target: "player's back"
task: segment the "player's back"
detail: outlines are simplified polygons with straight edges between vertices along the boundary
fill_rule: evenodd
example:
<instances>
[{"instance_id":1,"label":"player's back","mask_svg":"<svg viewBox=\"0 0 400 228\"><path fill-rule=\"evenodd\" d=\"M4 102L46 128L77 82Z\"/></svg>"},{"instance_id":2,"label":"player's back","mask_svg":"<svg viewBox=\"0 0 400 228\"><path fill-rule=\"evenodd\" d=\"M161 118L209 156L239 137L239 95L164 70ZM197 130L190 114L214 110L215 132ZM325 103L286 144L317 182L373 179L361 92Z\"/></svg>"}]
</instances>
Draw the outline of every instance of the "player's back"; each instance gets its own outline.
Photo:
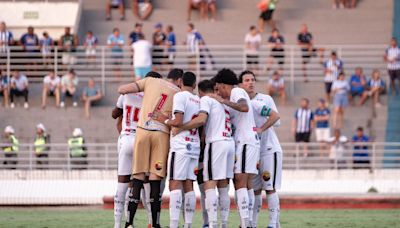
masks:
<instances>
[{"instance_id":1,"label":"player's back","mask_svg":"<svg viewBox=\"0 0 400 228\"><path fill-rule=\"evenodd\" d=\"M122 123L122 129L121 134L129 134L136 130L137 126L137 123L139 119L140 110L142 106L143 94L144 93L137 93L133 94L130 94L120 95L117 102L117 107L123 110Z\"/></svg>"},{"instance_id":2,"label":"player's back","mask_svg":"<svg viewBox=\"0 0 400 228\"><path fill-rule=\"evenodd\" d=\"M169 134L169 128L163 123L161 123L152 119L152 115L154 111L159 111L164 114L169 116L172 112L173 96L181 90L175 85L165 80L157 78L153 78L149 77L136 82L139 88L139 90L144 92L142 109L140 114L138 123L138 127L148 130L155 130L162 131Z\"/></svg>"}]
</instances>

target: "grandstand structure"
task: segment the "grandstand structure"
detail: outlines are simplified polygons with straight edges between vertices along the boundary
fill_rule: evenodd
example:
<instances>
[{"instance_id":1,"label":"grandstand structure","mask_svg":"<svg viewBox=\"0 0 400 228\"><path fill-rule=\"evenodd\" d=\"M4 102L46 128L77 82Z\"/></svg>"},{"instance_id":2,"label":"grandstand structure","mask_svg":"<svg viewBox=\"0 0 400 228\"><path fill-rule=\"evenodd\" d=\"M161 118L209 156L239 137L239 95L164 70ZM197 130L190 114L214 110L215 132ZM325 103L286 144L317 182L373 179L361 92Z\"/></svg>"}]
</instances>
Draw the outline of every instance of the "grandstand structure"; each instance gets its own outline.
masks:
<instances>
[{"instance_id":1,"label":"grandstand structure","mask_svg":"<svg viewBox=\"0 0 400 228\"><path fill-rule=\"evenodd\" d=\"M59 180L66 189L73 189L67 180L73 180L75 184L86 186L85 181L90 180L93 184L88 191L81 195L71 195L78 204L99 203L102 195L113 194L117 152L116 145L118 134L111 113L118 97L117 86L132 80L133 76L130 47L124 47L124 57L120 66L122 76L118 77L114 75L110 50L105 46L107 37L114 27L118 27L129 43L128 36L138 20L132 15L129 0L127 5L125 21L113 20L105 21L104 4L99 4L99 0L56 0L42 1L30 0L28 4L76 4L73 16L68 24L60 23L56 26L42 22L38 33L45 30L52 31L55 39L60 36L64 26L70 26L81 42L87 30L92 30L100 41L94 66L87 66L83 47L78 47L75 55L77 62L72 66L66 66L61 63L62 53L55 47L52 53L51 64L46 67L42 66L40 53L27 55L20 47L12 47L5 59L1 59L0 63L6 67L8 74L17 68L27 74L31 82L30 89L30 110L24 110L19 99L15 109L5 109L0 106L0 130L9 125L13 126L22 145L18 171L0 170L0 204L24 204L24 200L17 199L25 194L13 192L13 186L21 179L27 179L31 182L25 184L35 189L34 196L30 196L33 204L67 204L58 195L52 195L55 201L47 200L41 201L34 198L41 193L35 181L44 178ZM345 122L342 133L350 138L358 126L363 126L376 143L369 144L369 148L374 152L371 173L366 169L360 172L352 171L353 166L339 167L337 161L333 161L319 152L320 144L311 144L309 148L312 157L307 160L301 157L303 146L293 143L294 137L291 133L291 123L295 109L302 97L310 98L312 108L315 109L317 100L324 96L323 68L316 58L308 65L310 82L304 84L301 71L301 53L296 43L296 37L302 23L306 23L313 34L316 46L325 48L325 60L329 55L330 51L335 50L344 62L346 75L350 76L358 65L362 67L368 77L374 69L380 69L387 84L386 64L382 60L383 53L392 34L392 25L394 2L390 1L362 0L355 10L332 10L330 2L319 0L280 0L275 16L277 26L287 42L283 75L287 84L288 101L285 106L277 105L283 122L277 131L285 151L284 168L288 170L284 176L287 180L296 183L292 186L284 185L284 193L307 193L318 191L331 193L328 188L341 189L340 178L345 178L344 192L359 194L367 191L370 186L378 186L384 193L398 193L400 184L396 178L399 170L381 170L387 162L398 168L400 145L391 135L398 132L392 125L400 125L399 119L393 116L400 116L400 109L396 108L388 108L388 103L396 101L396 97L382 99L383 107L377 109L368 101L364 107L350 107L346 109ZM218 2L218 20L214 22L206 22L198 20L198 15L194 14L193 21L197 29L201 32L214 59L215 63L210 69L198 62L194 70L201 79L209 78L223 67L230 67L238 73L246 68L243 45L244 36L251 25L256 24L259 12L255 6L258 0L231 0ZM82 104L77 108L72 108L69 103L64 110L53 107L53 100L49 98L48 107L44 110L40 109L42 80L47 71L54 68L61 77L70 67L75 69L80 80L79 91L85 86L88 79L92 77L101 87L105 95L101 102L92 108L92 119L85 119ZM187 49L183 44L186 34L186 5L182 4L183 0L154 0L155 8L149 20L143 21L146 38L150 39L154 24L160 22L173 25L178 41L175 66L188 70L187 59ZM75 127L81 127L89 147L89 171L70 170L75 167L70 166L66 143ZM44 170L28 172L37 168L32 145L35 132L34 128L37 123L44 123L51 135L52 147L50 154L50 164L47 168L54 169L54 173L48 173ZM0 19L6 21L10 30L14 31L16 39L20 36L30 21L10 21L0 13ZM271 72L262 71L258 76L257 89L261 92L266 92L267 82ZM316 189L308 192L303 185L318 177L327 180L316 183ZM350 192L352 182L358 177L364 180L372 178L371 182L357 182L360 187ZM270 54L265 44L261 51L261 64L265 63ZM310 176L309 180L297 181L296 174ZM0 12L2 4L9 3L20 4L19 0L0 1ZM262 35L264 44L269 34L269 28ZM100 186L105 186L101 192L94 192ZM386 179L381 182L377 181L384 175ZM351 148L347 156L351 162ZM11 201L3 201L12 194ZM53 188L57 188L57 184L51 183ZM385 141L396 141L389 144Z\"/></svg>"}]
</instances>

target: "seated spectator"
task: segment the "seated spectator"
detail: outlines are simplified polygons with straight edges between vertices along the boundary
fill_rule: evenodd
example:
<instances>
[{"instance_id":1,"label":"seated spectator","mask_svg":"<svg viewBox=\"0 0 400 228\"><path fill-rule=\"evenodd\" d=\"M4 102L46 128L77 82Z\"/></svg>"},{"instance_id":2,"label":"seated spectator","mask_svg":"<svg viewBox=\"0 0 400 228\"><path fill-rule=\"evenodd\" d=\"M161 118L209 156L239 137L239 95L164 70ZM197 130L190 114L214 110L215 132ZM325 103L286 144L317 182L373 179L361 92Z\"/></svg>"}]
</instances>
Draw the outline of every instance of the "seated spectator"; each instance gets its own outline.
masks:
<instances>
[{"instance_id":1,"label":"seated spectator","mask_svg":"<svg viewBox=\"0 0 400 228\"><path fill-rule=\"evenodd\" d=\"M323 142L327 141L330 137L330 130L329 125L330 115L330 111L328 107L327 109L326 102L323 98L318 101L318 108L315 110L314 115L314 119L316 123L316 141L319 142Z\"/></svg>"},{"instance_id":2,"label":"seated spectator","mask_svg":"<svg viewBox=\"0 0 400 228\"><path fill-rule=\"evenodd\" d=\"M117 28L113 28L113 33L108 36L107 43L108 46L111 50L112 64L115 65L114 70L114 74L119 77L121 76L120 67L118 66L122 64L123 54L123 47L125 43L125 41L124 36L119 32L121 31Z\"/></svg>"},{"instance_id":3,"label":"seated spectator","mask_svg":"<svg viewBox=\"0 0 400 228\"><path fill-rule=\"evenodd\" d=\"M133 0L132 2L132 6L133 14L138 18L141 20L147 20L150 16L153 10L153 5L151 0Z\"/></svg>"},{"instance_id":4,"label":"seated spectator","mask_svg":"<svg viewBox=\"0 0 400 228\"><path fill-rule=\"evenodd\" d=\"M72 169L86 169L87 167L87 158L86 160L87 154L87 149L85 145L85 139L84 139L82 130L79 128L75 128L73 131L72 136L68 141L69 154L70 154Z\"/></svg>"},{"instance_id":5,"label":"seated spectator","mask_svg":"<svg viewBox=\"0 0 400 228\"><path fill-rule=\"evenodd\" d=\"M54 47L54 43L52 38L49 36L47 32L43 32L43 36L39 41L40 48L42 55L44 65L50 65L51 63L52 58L51 57L51 52Z\"/></svg>"},{"instance_id":6,"label":"seated spectator","mask_svg":"<svg viewBox=\"0 0 400 228\"><path fill-rule=\"evenodd\" d=\"M283 36L281 36L278 29L273 29L272 33L268 40L268 46L271 50L270 58L269 56L268 61L267 71L271 70L272 65L274 61L274 59L276 59L279 65L279 70L283 70L284 58L285 58L284 51L284 47L285 41Z\"/></svg>"},{"instance_id":7,"label":"seated spectator","mask_svg":"<svg viewBox=\"0 0 400 228\"><path fill-rule=\"evenodd\" d=\"M34 147L36 158L36 163L38 168L47 168L49 167L44 167L49 164L48 157L48 153L50 149L49 145L50 141L50 136L51 135L47 134L45 126L41 123L39 123L36 127L36 132L34 142Z\"/></svg>"},{"instance_id":8,"label":"seated spectator","mask_svg":"<svg viewBox=\"0 0 400 228\"><path fill-rule=\"evenodd\" d=\"M144 35L142 31L142 29L143 25L141 23L137 23L136 22L134 31L131 32L129 36L130 40L130 45L131 45L137 41L139 40L139 36L140 34Z\"/></svg>"},{"instance_id":9,"label":"seated spectator","mask_svg":"<svg viewBox=\"0 0 400 228\"><path fill-rule=\"evenodd\" d=\"M146 40L143 34L139 34L139 40L136 42L132 44L133 58L133 65L135 73L136 80L139 80L145 77L146 74L151 71L152 65L152 46L150 42Z\"/></svg>"},{"instance_id":10,"label":"seated spectator","mask_svg":"<svg viewBox=\"0 0 400 228\"><path fill-rule=\"evenodd\" d=\"M310 143L311 133L315 126L314 114L310 108L309 105L310 101L306 98L302 98L301 100L300 107L295 111L294 118L292 124L292 133L294 134L295 138L295 142L299 142ZM308 149L307 145L304 145L304 152L303 156L306 157L308 156Z\"/></svg>"},{"instance_id":11,"label":"seated spectator","mask_svg":"<svg viewBox=\"0 0 400 228\"><path fill-rule=\"evenodd\" d=\"M16 169L17 164L18 162L17 158L19 149L19 141L15 136L15 131L13 127L11 126L7 126L4 130L4 136L2 139L2 144L6 144L2 147L4 153L4 157L3 166L8 169Z\"/></svg>"},{"instance_id":12,"label":"seated spectator","mask_svg":"<svg viewBox=\"0 0 400 228\"><path fill-rule=\"evenodd\" d=\"M208 16L209 12L210 12L212 22L216 21L217 17L217 9L216 0L205 0L204 7L204 14L207 20Z\"/></svg>"},{"instance_id":13,"label":"seated spectator","mask_svg":"<svg viewBox=\"0 0 400 228\"><path fill-rule=\"evenodd\" d=\"M73 54L76 50L77 45L78 47L79 42L78 37L75 35L71 33L71 28L69 27L65 27L64 33L60 38L59 42L58 42L60 50L62 51L62 63L65 65L74 65L76 62L76 58Z\"/></svg>"},{"instance_id":14,"label":"seated spectator","mask_svg":"<svg viewBox=\"0 0 400 228\"><path fill-rule=\"evenodd\" d=\"M273 14L276 8L276 3L277 5L278 0L260 0L257 6L261 11L261 13L259 17L259 26L260 32L264 32L264 27L265 22L268 23L271 29L271 30L275 29L275 23L273 20Z\"/></svg>"},{"instance_id":15,"label":"seated spectator","mask_svg":"<svg viewBox=\"0 0 400 228\"><path fill-rule=\"evenodd\" d=\"M246 68L255 72L258 72L259 56L259 52L262 41L261 35L260 34L255 26L251 26L248 33L246 35L244 40L245 44L246 64L247 64Z\"/></svg>"},{"instance_id":16,"label":"seated spectator","mask_svg":"<svg viewBox=\"0 0 400 228\"><path fill-rule=\"evenodd\" d=\"M268 86L268 94L271 96L278 95L281 99L282 106L283 105L285 105L286 100L285 85L283 77L282 78L279 72L280 71L275 71L273 74L271 79L269 79Z\"/></svg>"},{"instance_id":17,"label":"seated spectator","mask_svg":"<svg viewBox=\"0 0 400 228\"><path fill-rule=\"evenodd\" d=\"M330 58L324 63L324 71L325 75L324 80L326 96L326 101L329 103L327 104L331 103L331 91L332 85L335 80L337 80L339 73L343 71L343 63L337 56L336 52L332 51L331 54Z\"/></svg>"},{"instance_id":18,"label":"seated spectator","mask_svg":"<svg viewBox=\"0 0 400 228\"><path fill-rule=\"evenodd\" d=\"M25 109L29 108L28 99L28 80L26 76L21 73L17 70L15 70L11 79L10 88L10 94L11 108L15 108L14 99L15 96L20 97L18 96L23 96L25 101L24 106Z\"/></svg>"},{"instance_id":19,"label":"seated spectator","mask_svg":"<svg viewBox=\"0 0 400 228\"><path fill-rule=\"evenodd\" d=\"M54 96L56 100L56 107L59 107L60 103L60 84L61 80L59 76L56 75L54 71L49 71L48 75L45 76L43 82L42 101L42 109L45 109L46 105L47 96Z\"/></svg>"},{"instance_id":20,"label":"seated spectator","mask_svg":"<svg viewBox=\"0 0 400 228\"><path fill-rule=\"evenodd\" d=\"M98 40L96 36L94 36L92 31L88 31L85 38L84 45L86 57L87 62L88 66L90 64L95 64L96 60L96 49L98 42Z\"/></svg>"},{"instance_id":21,"label":"seated spectator","mask_svg":"<svg viewBox=\"0 0 400 228\"><path fill-rule=\"evenodd\" d=\"M8 108L9 102L9 93L8 88L9 90L8 76L3 74L1 68L0 70L0 96L3 96L4 99L3 100L4 107Z\"/></svg>"},{"instance_id":22,"label":"seated spectator","mask_svg":"<svg viewBox=\"0 0 400 228\"><path fill-rule=\"evenodd\" d=\"M365 96L367 96L366 90L367 82L366 78L363 73L363 71L361 67L357 67L355 70L355 73L351 76L350 81L350 94L349 99L350 97L350 102L353 103L355 97L360 96L361 100L364 99Z\"/></svg>"},{"instance_id":23,"label":"seated spectator","mask_svg":"<svg viewBox=\"0 0 400 228\"><path fill-rule=\"evenodd\" d=\"M34 52L38 50L37 46L39 45L39 40L38 36L34 33L34 28L31 26L29 26L27 30L27 33L23 34L20 40L20 42L26 52Z\"/></svg>"},{"instance_id":24,"label":"seated spectator","mask_svg":"<svg viewBox=\"0 0 400 228\"><path fill-rule=\"evenodd\" d=\"M106 3L106 21L111 20L111 9L114 8L119 8L120 14L121 14L120 18L121 22L123 20L125 20L125 9L124 0L107 0Z\"/></svg>"},{"instance_id":25,"label":"seated spectator","mask_svg":"<svg viewBox=\"0 0 400 228\"><path fill-rule=\"evenodd\" d=\"M352 142L356 144L353 148L353 168L368 168L370 161L369 157L368 146L366 145L361 144L363 143L370 142L370 141L369 137L365 135L362 127L358 127L356 133L352 138Z\"/></svg>"},{"instance_id":26,"label":"seated spectator","mask_svg":"<svg viewBox=\"0 0 400 228\"><path fill-rule=\"evenodd\" d=\"M372 77L369 81L367 85L367 96L364 96L363 99L359 100L361 105L365 103L365 102L368 97L372 97L373 99L373 105L375 105L375 107L380 107L382 106L380 102L380 95L384 93L385 91L385 82L381 79L380 72L379 70L375 69L372 73Z\"/></svg>"},{"instance_id":27,"label":"seated spectator","mask_svg":"<svg viewBox=\"0 0 400 228\"><path fill-rule=\"evenodd\" d=\"M357 4L357 0L333 0L332 7L332 9L336 9L341 8L339 9L350 8L355 8Z\"/></svg>"},{"instance_id":28,"label":"seated spectator","mask_svg":"<svg viewBox=\"0 0 400 228\"><path fill-rule=\"evenodd\" d=\"M169 69L170 71L174 63L176 50L175 45L176 47L176 38L175 34L173 30L174 30L172 25L168 25L166 29L166 36L167 34L166 42L168 57L168 61Z\"/></svg>"},{"instance_id":29,"label":"seated spectator","mask_svg":"<svg viewBox=\"0 0 400 228\"><path fill-rule=\"evenodd\" d=\"M188 5L187 12L188 14L187 21L191 21L191 16L192 10L199 10L200 14L200 18L203 20L205 20L207 18L205 12L206 3L205 0L188 0Z\"/></svg>"},{"instance_id":30,"label":"seated spectator","mask_svg":"<svg viewBox=\"0 0 400 228\"><path fill-rule=\"evenodd\" d=\"M74 70L70 69L67 74L62 77L61 80L61 101L60 106L61 108L65 107L65 100L66 96L68 96L72 97L73 101L73 107L77 107L78 103L77 104L78 99L78 95L77 88L79 80L78 79Z\"/></svg>"},{"instance_id":31,"label":"seated spectator","mask_svg":"<svg viewBox=\"0 0 400 228\"><path fill-rule=\"evenodd\" d=\"M94 81L91 77L88 81L88 83L87 87L85 87L83 91L82 98L85 104L85 114L86 118L90 118L90 108L92 103L97 101L101 99L102 98L102 94L100 88L94 84L96 83Z\"/></svg>"},{"instance_id":32,"label":"seated spectator","mask_svg":"<svg viewBox=\"0 0 400 228\"><path fill-rule=\"evenodd\" d=\"M345 76L343 72L342 71L339 75L338 80L334 81L332 86L333 102L333 103L335 110L334 109L333 124L334 128L339 129L343 127L344 117L344 113L345 109L348 105L348 95L350 90L350 86L348 81L345 80Z\"/></svg>"},{"instance_id":33,"label":"seated spectator","mask_svg":"<svg viewBox=\"0 0 400 228\"><path fill-rule=\"evenodd\" d=\"M348 143L348 139L346 136L342 135L340 130L335 128L333 136L329 138L326 142L330 145L330 153L329 157L334 163L336 162L338 168L345 168L348 166L345 164L349 163L346 161L349 160L349 156L346 152L346 143Z\"/></svg>"}]
</instances>

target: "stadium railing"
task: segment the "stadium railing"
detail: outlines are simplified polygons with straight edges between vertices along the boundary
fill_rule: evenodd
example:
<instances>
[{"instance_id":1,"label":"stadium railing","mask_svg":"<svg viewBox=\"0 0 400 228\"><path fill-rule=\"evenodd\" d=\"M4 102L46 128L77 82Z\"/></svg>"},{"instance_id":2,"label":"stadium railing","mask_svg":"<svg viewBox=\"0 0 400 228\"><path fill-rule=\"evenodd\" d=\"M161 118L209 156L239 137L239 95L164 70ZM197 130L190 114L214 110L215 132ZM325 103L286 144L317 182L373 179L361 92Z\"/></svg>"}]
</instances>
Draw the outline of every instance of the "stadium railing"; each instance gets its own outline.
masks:
<instances>
[{"instance_id":1,"label":"stadium railing","mask_svg":"<svg viewBox=\"0 0 400 228\"><path fill-rule=\"evenodd\" d=\"M283 169L350 169L363 168L373 170L387 168L400 168L400 143L376 142L369 142L367 143L347 143L341 153L332 153L331 147L326 144L320 143L282 143L283 155ZM49 148L48 157L36 157L33 144L23 144L19 145L19 150L16 157L5 157L4 151L0 155L0 169L20 169L24 170L43 169L59 169L63 170L82 169L109 170L116 169L118 161L117 144L109 143L99 143L91 144L84 144L87 149L87 157L77 158L70 158L68 144L50 144L45 146ZM355 153L363 153L367 155L363 157L354 156ZM0 149L9 146L8 144L0 144ZM356 146L363 149L355 150ZM11 162L7 165L5 162Z\"/></svg>"},{"instance_id":2,"label":"stadium railing","mask_svg":"<svg viewBox=\"0 0 400 228\"><path fill-rule=\"evenodd\" d=\"M6 65L8 75L14 70L19 70L31 77L33 81L41 81L47 70L54 69L57 74L62 75L70 68L75 69L80 78L85 80L92 76L96 81L101 82L104 88L106 82L133 80L132 51L130 47L124 46L120 56L116 57L108 46L97 46L95 58L91 60L87 59L84 46L80 46L70 53L65 52L56 45L45 59L37 46L35 51L25 52L21 46L12 46L0 57L0 65ZM164 52L154 52L152 57L159 57L163 64L159 65L152 64L154 68L165 75L172 66L195 72L200 78L208 78L214 75L219 69L230 68L238 72L249 68L256 71L259 81L267 81L273 70L267 71L267 61L272 54L269 48L263 45L259 52L259 64L255 67L247 66L245 49L243 45L209 45L205 47L197 47L195 53L189 53L187 46L175 46L173 65L166 64L169 60L166 47L160 47ZM383 56L386 45L321 45L324 49L323 62L328 59L331 51L336 51L339 58L343 60L346 72L349 76L357 66L363 67L365 75L370 75L373 69L379 69L386 76L386 65L383 60ZM301 49L296 45L285 45L283 69L281 73L286 82L290 83L290 93L294 95L294 86L295 82L304 80L302 71L303 59ZM316 51L316 56L312 57L307 65L308 81L323 81L324 75L321 59ZM276 58L271 69L279 69ZM69 63L65 62L69 53ZM194 59L196 64L189 64ZM188 58L193 55L197 58Z\"/></svg>"}]
</instances>

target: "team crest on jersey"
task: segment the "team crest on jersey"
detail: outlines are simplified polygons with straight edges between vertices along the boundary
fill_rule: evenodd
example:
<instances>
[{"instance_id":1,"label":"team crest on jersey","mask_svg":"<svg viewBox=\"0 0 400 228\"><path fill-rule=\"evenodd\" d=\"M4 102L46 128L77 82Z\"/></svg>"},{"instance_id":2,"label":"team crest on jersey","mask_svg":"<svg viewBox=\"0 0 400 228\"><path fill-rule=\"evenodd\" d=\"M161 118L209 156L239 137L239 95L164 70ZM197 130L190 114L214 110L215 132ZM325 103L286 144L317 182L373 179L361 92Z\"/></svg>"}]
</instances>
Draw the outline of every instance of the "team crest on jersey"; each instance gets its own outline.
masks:
<instances>
[{"instance_id":1,"label":"team crest on jersey","mask_svg":"<svg viewBox=\"0 0 400 228\"><path fill-rule=\"evenodd\" d=\"M155 163L155 169L159 171L160 170L161 170L163 166L162 167L162 163L163 162L159 161Z\"/></svg>"},{"instance_id":2,"label":"team crest on jersey","mask_svg":"<svg viewBox=\"0 0 400 228\"><path fill-rule=\"evenodd\" d=\"M269 172L267 171L266 171L262 173L262 177L264 181L269 181L271 176Z\"/></svg>"},{"instance_id":3,"label":"team crest on jersey","mask_svg":"<svg viewBox=\"0 0 400 228\"><path fill-rule=\"evenodd\" d=\"M186 149L189 151L193 150L192 149L192 145L189 143L187 144L186 145Z\"/></svg>"}]
</instances>

